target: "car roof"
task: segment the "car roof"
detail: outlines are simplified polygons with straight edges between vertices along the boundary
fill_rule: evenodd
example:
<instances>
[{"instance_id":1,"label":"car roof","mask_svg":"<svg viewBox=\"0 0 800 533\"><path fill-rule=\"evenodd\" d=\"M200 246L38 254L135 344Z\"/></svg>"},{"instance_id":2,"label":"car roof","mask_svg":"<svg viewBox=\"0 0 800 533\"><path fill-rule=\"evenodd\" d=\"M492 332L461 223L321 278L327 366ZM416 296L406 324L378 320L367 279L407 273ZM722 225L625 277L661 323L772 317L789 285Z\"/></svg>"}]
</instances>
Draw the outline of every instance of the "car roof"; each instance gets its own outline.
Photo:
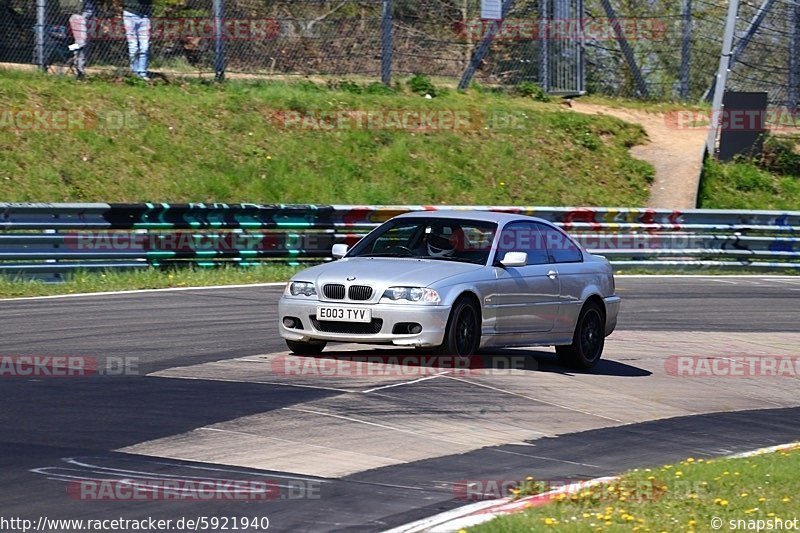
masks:
<instances>
[{"instance_id":1,"label":"car roof","mask_svg":"<svg viewBox=\"0 0 800 533\"><path fill-rule=\"evenodd\" d=\"M534 221L552 225L550 222L542 219L525 215L496 211L472 210L425 210L405 213L397 216L396 218L434 218L471 220L489 222L494 222L499 224L503 224L515 221Z\"/></svg>"}]
</instances>

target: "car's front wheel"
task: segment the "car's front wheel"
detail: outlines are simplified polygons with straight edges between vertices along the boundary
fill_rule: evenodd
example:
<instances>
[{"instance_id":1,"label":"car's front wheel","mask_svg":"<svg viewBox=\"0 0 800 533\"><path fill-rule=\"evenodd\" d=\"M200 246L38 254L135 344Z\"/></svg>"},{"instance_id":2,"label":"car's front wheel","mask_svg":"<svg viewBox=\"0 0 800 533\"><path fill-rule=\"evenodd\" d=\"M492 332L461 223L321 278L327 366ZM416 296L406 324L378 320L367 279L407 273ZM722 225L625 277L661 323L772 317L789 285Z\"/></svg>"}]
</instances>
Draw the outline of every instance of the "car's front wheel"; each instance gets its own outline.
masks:
<instances>
[{"instance_id":1,"label":"car's front wheel","mask_svg":"<svg viewBox=\"0 0 800 533\"><path fill-rule=\"evenodd\" d=\"M318 355L323 351L327 343L324 341L313 341L309 342L286 340L286 344L291 351L298 355Z\"/></svg>"},{"instance_id":2,"label":"car's front wheel","mask_svg":"<svg viewBox=\"0 0 800 533\"><path fill-rule=\"evenodd\" d=\"M467 356L475 354L479 348L481 331L480 326L480 315L476 305L466 298L461 298L455 304L451 312L446 329L445 339L439 350L443 354L452 355Z\"/></svg>"},{"instance_id":3,"label":"car's front wheel","mask_svg":"<svg viewBox=\"0 0 800 533\"><path fill-rule=\"evenodd\" d=\"M571 345L563 346L555 346L558 359L563 365L582 370L592 369L599 361L603 352L605 335L605 321L603 309L600 305L591 301L584 306L578 318Z\"/></svg>"}]
</instances>

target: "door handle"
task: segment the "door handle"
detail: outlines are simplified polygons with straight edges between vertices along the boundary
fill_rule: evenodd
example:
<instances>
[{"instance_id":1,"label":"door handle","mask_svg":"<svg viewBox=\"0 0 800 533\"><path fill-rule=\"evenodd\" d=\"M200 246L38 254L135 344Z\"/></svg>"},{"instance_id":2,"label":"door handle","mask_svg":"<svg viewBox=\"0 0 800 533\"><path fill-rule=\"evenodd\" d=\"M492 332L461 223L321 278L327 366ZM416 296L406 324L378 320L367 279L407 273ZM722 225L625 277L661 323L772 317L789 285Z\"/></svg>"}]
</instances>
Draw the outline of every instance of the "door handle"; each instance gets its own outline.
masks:
<instances>
[{"instance_id":1,"label":"door handle","mask_svg":"<svg viewBox=\"0 0 800 533\"><path fill-rule=\"evenodd\" d=\"M558 275L557 271L551 270L547 273L547 277L553 280L557 279Z\"/></svg>"}]
</instances>

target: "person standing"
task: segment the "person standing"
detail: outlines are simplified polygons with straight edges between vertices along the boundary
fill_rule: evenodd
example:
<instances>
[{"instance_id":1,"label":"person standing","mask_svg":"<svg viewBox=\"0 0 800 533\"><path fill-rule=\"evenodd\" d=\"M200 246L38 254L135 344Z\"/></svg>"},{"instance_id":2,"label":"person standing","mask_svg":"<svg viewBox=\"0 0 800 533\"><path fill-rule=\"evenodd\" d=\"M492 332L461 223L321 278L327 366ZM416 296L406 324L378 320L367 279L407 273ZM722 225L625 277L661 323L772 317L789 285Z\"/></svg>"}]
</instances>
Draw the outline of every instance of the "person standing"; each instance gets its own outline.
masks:
<instances>
[{"instance_id":1,"label":"person standing","mask_svg":"<svg viewBox=\"0 0 800 533\"><path fill-rule=\"evenodd\" d=\"M75 42L67 47L75 54L75 68L78 79L84 79L90 39L95 34L95 18L97 15L97 3L93 0L85 0L82 2L81 13L70 16L69 21L70 28Z\"/></svg>"},{"instance_id":2,"label":"person standing","mask_svg":"<svg viewBox=\"0 0 800 533\"><path fill-rule=\"evenodd\" d=\"M148 81L148 59L151 23L150 18L152 14L152 0L123 0L123 19L128 46L131 69L133 74Z\"/></svg>"}]
</instances>

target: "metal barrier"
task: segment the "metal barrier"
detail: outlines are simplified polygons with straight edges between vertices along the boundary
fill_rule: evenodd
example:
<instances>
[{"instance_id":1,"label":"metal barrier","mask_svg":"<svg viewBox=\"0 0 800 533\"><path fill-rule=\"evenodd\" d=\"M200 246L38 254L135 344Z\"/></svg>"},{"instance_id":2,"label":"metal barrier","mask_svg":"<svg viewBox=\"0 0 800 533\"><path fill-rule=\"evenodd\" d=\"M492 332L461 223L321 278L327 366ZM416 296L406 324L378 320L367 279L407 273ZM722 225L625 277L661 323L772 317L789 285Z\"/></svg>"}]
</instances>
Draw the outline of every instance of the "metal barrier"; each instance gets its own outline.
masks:
<instances>
[{"instance_id":1,"label":"metal barrier","mask_svg":"<svg viewBox=\"0 0 800 533\"><path fill-rule=\"evenodd\" d=\"M488 206L422 206L290 205L234 204L82 204L0 203L0 272L10 275L58 280L75 270L222 265L253 266L269 262L294 263L329 261L331 246L336 243L354 244L369 230L400 213L423 210L489 210L524 214L547 219L565 229L592 252L608 257L617 269L636 268L686 269L707 267L764 269L800 269L800 212L699 210L678 211L624 208L567 208Z\"/></svg>"}]
</instances>

